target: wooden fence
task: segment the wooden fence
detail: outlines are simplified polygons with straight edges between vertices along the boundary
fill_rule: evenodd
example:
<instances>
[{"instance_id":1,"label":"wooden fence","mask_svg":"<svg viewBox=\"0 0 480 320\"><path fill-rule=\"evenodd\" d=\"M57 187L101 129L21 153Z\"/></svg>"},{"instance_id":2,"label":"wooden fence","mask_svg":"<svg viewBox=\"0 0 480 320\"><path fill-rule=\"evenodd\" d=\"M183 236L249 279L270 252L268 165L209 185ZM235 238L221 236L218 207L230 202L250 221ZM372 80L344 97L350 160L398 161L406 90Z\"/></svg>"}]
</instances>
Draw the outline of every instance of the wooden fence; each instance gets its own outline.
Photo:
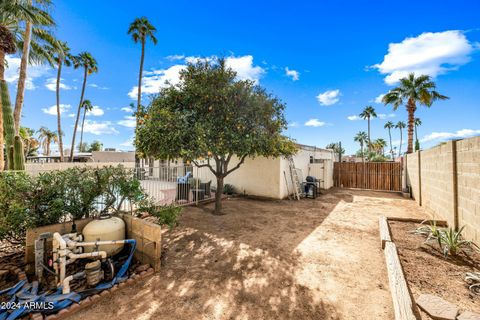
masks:
<instances>
[{"instance_id":1,"label":"wooden fence","mask_svg":"<svg viewBox=\"0 0 480 320\"><path fill-rule=\"evenodd\" d=\"M334 166L334 187L355 188L376 190L397 191L401 191L402 185L402 170L401 163L397 162L366 162L350 163L344 162L340 163L335 161Z\"/></svg>"}]
</instances>

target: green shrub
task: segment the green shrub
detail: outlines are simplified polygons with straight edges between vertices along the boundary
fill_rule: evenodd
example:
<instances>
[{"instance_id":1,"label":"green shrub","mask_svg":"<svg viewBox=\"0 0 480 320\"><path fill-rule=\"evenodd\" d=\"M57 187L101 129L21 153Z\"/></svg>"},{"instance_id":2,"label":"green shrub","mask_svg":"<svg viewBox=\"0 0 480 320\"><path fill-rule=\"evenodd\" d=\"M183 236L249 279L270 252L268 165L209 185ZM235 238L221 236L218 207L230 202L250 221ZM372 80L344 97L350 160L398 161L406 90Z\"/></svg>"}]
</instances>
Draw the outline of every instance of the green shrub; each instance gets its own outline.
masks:
<instances>
[{"instance_id":1,"label":"green shrub","mask_svg":"<svg viewBox=\"0 0 480 320\"><path fill-rule=\"evenodd\" d=\"M233 194L235 190L233 185L229 184L225 184L223 189L223 193L228 195L232 195Z\"/></svg>"},{"instance_id":2,"label":"green shrub","mask_svg":"<svg viewBox=\"0 0 480 320\"><path fill-rule=\"evenodd\" d=\"M422 222L422 226L418 228L414 231L414 233L419 234L421 234L427 237L426 241L424 242L429 242L432 240L436 241L439 246L439 248L442 248L441 237L441 231L442 229L437 226L437 224L436 220L434 220L427 225L424 225L425 221Z\"/></svg>"},{"instance_id":3,"label":"green shrub","mask_svg":"<svg viewBox=\"0 0 480 320\"><path fill-rule=\"evenodd\" d=\"M470 247L473 243L470 241L462 239L461 233L465 226L456 231L452 228L445 230L440 230L440 240L443 247L443 251L445 256L450 255L455 256L462 248L466 247Z\"/></svg>"},{"instance_id":4,"label":"green shrub","mask_svg":"<svg viewBox=\"0 0 480 320\"><path fill-rule=\"evenodd\" d=\"M171 229L177 225L177 221L180 214L182 210L182 207L177 206L173 204L167 205L157 207L150 205L139 209L144 211L157 218L160 225L168 225L170 229Z\"/></svg>"}]
</instances>

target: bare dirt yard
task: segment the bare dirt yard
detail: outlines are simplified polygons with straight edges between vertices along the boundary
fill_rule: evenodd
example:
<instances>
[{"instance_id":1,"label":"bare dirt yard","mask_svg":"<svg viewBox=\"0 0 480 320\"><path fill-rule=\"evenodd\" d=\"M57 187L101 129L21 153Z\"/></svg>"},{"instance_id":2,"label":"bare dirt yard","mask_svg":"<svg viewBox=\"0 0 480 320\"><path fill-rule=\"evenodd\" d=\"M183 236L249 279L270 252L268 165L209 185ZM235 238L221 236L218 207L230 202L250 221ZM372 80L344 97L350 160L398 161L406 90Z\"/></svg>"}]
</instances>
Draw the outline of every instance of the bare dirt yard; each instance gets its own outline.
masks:
<instances>
[{"instance_id":1,"label":"bare dirt yard","mask_svg":"<svg viewBox=\"0 0 480 320\"><path fill-rule=\"evenodd\" d=\"M306 199L299 201L264 201L236 198L224 200L224 216L215 216L210 213L213 205L186 208L176 229L164 233L162 271L142 282L119 290L113 295L74 315L72 319L393 319L393 310L386 272L384 256L379 244L378 215L424 218L426 214L413 201L404 199L396 194L366 191L334 190L314 200Z\"/></svg>"},{"instance_id":2,"label":"bare dirt yard","mask_svg":"<svg viewBox=\"0 0 480 320\"><path fill-rule=\"evenodd\" d=\"M397 246L403 269L410 288L415 299L416 299L422 294L432 294L440 297L458 306L462 312L467 310L480 313L480 296L470 292L467 284L464 280L466 272L480 272L480 253L472 249L459 252L455 257L450 256L445 258L435 241L425 243L426 238L424 236L412 233L412 231L419 227L419 224L394 221L390 221L390 226L392 233L393 240ZM427 314L420 310L419 311L421 319L431 319Z\"/></svg>"}]
</instances>

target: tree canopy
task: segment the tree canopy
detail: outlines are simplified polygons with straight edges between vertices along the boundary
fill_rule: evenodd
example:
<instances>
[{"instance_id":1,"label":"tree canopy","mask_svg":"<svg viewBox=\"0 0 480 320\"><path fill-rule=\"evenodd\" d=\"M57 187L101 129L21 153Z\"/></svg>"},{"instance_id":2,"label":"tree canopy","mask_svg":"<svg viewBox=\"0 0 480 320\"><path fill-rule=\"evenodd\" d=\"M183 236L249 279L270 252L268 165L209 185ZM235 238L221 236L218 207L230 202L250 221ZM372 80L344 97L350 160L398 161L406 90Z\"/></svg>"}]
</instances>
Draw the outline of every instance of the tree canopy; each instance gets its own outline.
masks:
<instances>
[{"instance_id":1,"label":"tree canopy","mask_svg":"<svg viewBox=\"0 0 480 320\"><path fill-rule=\"evenodd\" d=\"M136 138L136 148L145 156L152 156L163 159L172 158L181 158L192 161L199 167L208 167L217 178L217 191L223 186L223 178L242 165L246 157L291 155L297 150L293 141L282 135L282 131L288 126L284 114L285 105L278 99L267 93L263 88L248 80L238 80L234 71L226 66L225 60L220 58L214 61L199 60L189 64L180 74L180 82L176 85L167 86L154 98L139 122ZM234 166L229 167L233 156L239 157ZM216 212L217 214L221 205L217 203ZM204 159L203 163L198 161Z\"/></svg>"}]
</instances>

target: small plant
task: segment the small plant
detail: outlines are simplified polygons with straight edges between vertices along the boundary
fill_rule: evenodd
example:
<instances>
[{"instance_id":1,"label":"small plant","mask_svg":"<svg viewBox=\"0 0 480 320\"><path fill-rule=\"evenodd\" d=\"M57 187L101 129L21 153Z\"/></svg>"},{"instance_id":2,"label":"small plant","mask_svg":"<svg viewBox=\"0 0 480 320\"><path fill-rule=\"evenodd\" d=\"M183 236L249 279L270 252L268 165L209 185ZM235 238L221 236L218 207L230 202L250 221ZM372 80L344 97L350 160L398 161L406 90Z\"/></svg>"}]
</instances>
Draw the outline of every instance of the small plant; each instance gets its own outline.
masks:
<instances>
[{"instance_id":1,"label":"small plant","mask_svg":"<svg viewBox=\"0 0 480 320\"><path fill-rule=\"evenodd\" d=\"M436 240L440 248L442 248L441 237L440 237L442 229L437 226L437 224L436 220L431 220L429 225L423 225L426 221L426 220L422 222L422 226L413 231L413 233L418 234L420 234L425 236L428 238L425 240L425 244L426 243L432 240Z\"/></svg>"},{"instance_id":2,"label":"small plant","mask_svg":"<svg viewBox=\"0 0 480 320\"><path fill-rule=\"evenodd\" d=\"M170 229L174 228L177 224L178 218L182 210L182 208L173 204L169 205L166 205L158 207L150 206L146 208L142 208L141 210L145 211L157 218L160 225L168 225Z\"/></svg>"},{"instance_id":3,"label":"small plant","mask_svg":"<svg viewBox=\"0 0 480 320\"><path fill-rule=\"evenodd\" d=\"M465 280L469 285L469 290L476 294L480 294L480 272L475 272L471 273L466 273Z\"/></svg>"},{"instance_id":4,"label":"small plant","mask_svg":"<svg viewBox=\"0 0 480 320\"><path fill-rule=\"evenodd\" d=\"M234 193L234 189L233 185L229 184L225 184L223 189L223 193L228 195L232 195Z\"/></svg>"},{"instance_id":5,"label":"small plant","mask_svg":"<svg viewBox=\"0 0 480 320\"><path fill-rule=\"evenodd\" d=\"M455 256L463 247L470 247L473 242L466 240L462 239L461 233L465 226L456 231L452 228L445 230L440 230L440 241L443 248L443 252L445 257L449 255Z\"/></svg>"}]
</instances>

